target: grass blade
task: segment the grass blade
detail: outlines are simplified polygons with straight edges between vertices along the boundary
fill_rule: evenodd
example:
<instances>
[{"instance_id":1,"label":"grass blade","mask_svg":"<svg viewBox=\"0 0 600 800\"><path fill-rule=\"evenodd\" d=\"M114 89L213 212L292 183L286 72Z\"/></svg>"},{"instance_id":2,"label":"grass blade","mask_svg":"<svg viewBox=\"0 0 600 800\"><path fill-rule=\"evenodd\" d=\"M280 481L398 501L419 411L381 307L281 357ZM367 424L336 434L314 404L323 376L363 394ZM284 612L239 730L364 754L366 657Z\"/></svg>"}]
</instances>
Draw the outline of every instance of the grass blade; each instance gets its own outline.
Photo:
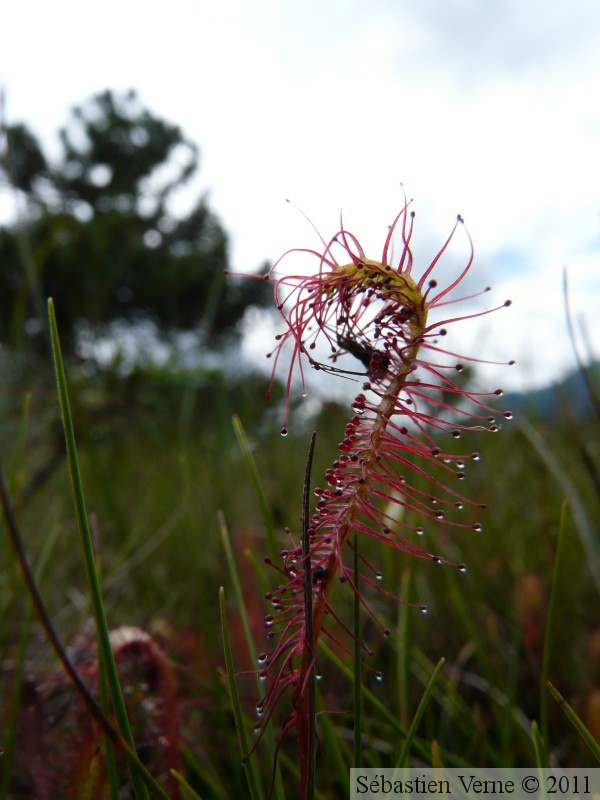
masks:
<instances>
[{"instance_id":1,"label":"grass blade","mask_svg":"<svg viewBox=\"0 0 600 800\"><path fill-rule=\"evenodd\" d=\"M396 764L397 769L404 766L411 748L417 729L429 701L432 690L436 680L446 660L442 656L437 664L426 687L414 717L408 731Z\"/></svg>"},{"instance_id":2,"label":"grass blade","mask_svg":"<svg viewBox=\"0 0 600 800\"><path fill-rule=\"evenodd\" d=\"M82 553L98 641L99 655L105 668L118 726L125 740L135 752L135 746L128 718L110 641L109 633L95 561L92 538L90 532L79 465L66 376L61 350L53 303L49 298L48 309L53 357L66 447L69 471ZM130 770L132 783L135 795L138 800L149 800L149 796L145 785L137 773Z\"/></svg>"},{"instance_id":3,"label":"grass blade","mask_svg":"<svg viewBox=\"0 0 600 800\"><path fill-rule=\"evenodd\" d=\"M535 429L525 418L520 418L519 423L519 428L540 456L560 488L569 502L574 520L584 549L587 557L587 564L597 589L600 594L600 547L594 530L589 521L585 507L578 490L554 453Z\"/></svg>"},{"instance_id":4,"label":"grass blade","mask_svg":"<svg viewBox=\"0 0 600 800\"><path fill-rule=\"evenodd\" d=\"M309 534L308 530L310 519L310 490L312 467L316 437L313 431L310 442L305 473L302 512L302 549L304 564L304 597L306 628L306 638L311 665L309 672L307 685L308 695L308 730L307 753L307 767L305 800L314 800L316 765L316 698L315 675L315 640L313 628L313 610L312 601L313 593Z\"/></svg>"},{"instance_id":5,"label":"grass blade","mask_svg":"<svg viewBox=\"0 0 600 800\"><path fill-rule=\"evenodd\" d=\"M581 719L561 694L549 680L547 686L550 692L569 720L585 742L597 760L600 762L600 745L591 732L590 732Z\"/></svg>"},{"instance_id":6,"label":"grass blade","mask_svg":"<svg viewBox=\"0 0 600 800\"><path fill-rule=\"evenodd\" d=\"M257 664L257 653L243 596L241 583L237 567L235 562L227 525L223 512L219 511L217 514L218 519L219 529L232 584L236 608L240 617L242 624L244 635L250 658L253 664Z\"/></svg>"},{"instance_id":7,"label":"grass blade","mask_svg":"<svg viewBox=\"0 0 600 800\"><path fill-rule=\"evenodd\" d=\"M538 725L534 719L531 725L531 736L533 745L535 762L536 766L541 769L545 768L547 765L547 759L544 754L547 750L540 732Z\"/></svg>"},{"instance_id":8,"label":"grass blade","mask_svg":"<svg viewBox=\"0 0 600 800\"><path fill-rule=\"evenodd\" d=\"M438 742L434 739L431 744L431 764L434 769L443 769L444 765L440 749Z\"/></svg>"},{"instance_id":9,"label":"grass blade","mask_svg":"<svg viewBox=\"0 0 600 800\"><path fill-rule=\"evenodd\" d=\"M244 717L235 680L235 674L227 622L225 603L225 592L222 586L219 591L220 614L223 644L231 706L234 718L242 760L252 800L257 800L261 796L258 791L254 760L246 760L249 750Z\"/></svg>"},{"instance_id":10,"label":"grass blade","mask_svg":"<svg viewBox=\"0 0 600 800\"><path fill-rule=\"evenodd\" d=\"M275 564L278 557L279 548L276 541L271 513L254 458L251 451L241 420L237 415L233 415L232 422L234 429L248 472L251 481L262 518L270 556Z\"/></svg>"},{"instance_id":11,"label":"grass blade","mask_svg":"<svg viewBox=\"0 0 600 800\"><path fill-rule=\"evenodd\" d=\"M257 664L257 654L248 617L246 605L243 598L242 587L236 563L234 557L228 530L223 513L219 510L218 515L219 528L233 589L236 608L243 627L246 644L253 665ZM285 794L280 772L277 764L276 773L275 793L278 800L284 800ZM271 726L265 732L265 741L275 764L275 745ZM261 685L257 676L257 688L262 691Z\"/></svg>"},{"instance_id":12,"label":"grass blade","mask_svg":"<svg viewBox=\"0 0 600 800\"><path fill-rule=\"evenodd\" d=\"M189 784L184 777L179 774L176 770L172 769L171 768L170 773L184 790L186 795L195 800L202 800L202 799Z\"/></svg>"},{"instance_id":13,"label":"grass blade","mask_svg":"<svg viewBox=\"0 0 600 800\"><path fill-rule=\"evenodd\" d=\"M348 764L350 760L349 750L338 729L334 723L331 716L325 713L320 716L319 726L320 730L320 742L323 752L327 754L327 766L329 777L335 776L343 792L343 797L348 797L350 793L349 776Z\"/></svg>"},{"instance_id":14,"label":"grass blade","mask_svg":"<svg viewBox=\"0 0 600 800\"><path fill-rule=\"evenodd\" d=\"M353 666L354 672L353 690L354 708L354 736L353 767L359 769L362 765L362 669L360 635L360 616L359 573L358 538L356 532L353 537L354 581L355 585L354 604L354 662Z\"/></svg>"},{"instance_id":15,"label":"grass blade","mask_svg":"<svg viewBox=\"0 0 600 800\"><path fill-rule=\"evenodd\" d=\"M560 585L565 551L566 553L566 527L568 504L565 500L561 510L560 522L552 582L545 627L543 652L540 679L540 732L544 750L544 765L548 766L549 743L548 728L548 699L546 689L546 684L548 680L552 653L552 642L556 617L558 590Z\"/></svg>"},{"instance_id":16,"label":"grass blade","mask_svg":"<svg viewBox=\"0 0 600 800\"><path fill-rule=\"evenodd\" d=\"M412 564L402 571L400 596L406 599L407 603L399 604L397 628L397 674L399 717L404 727L408 727L410 704L410 655L412 647L412 633L414 614L414 610L409 604L413 600L414 578L415 571Z\"/></svg>"},{"instance_id":17,"label":"grass blade","mask_svg":"<svg viewBox=\"0 0 600 800\"><path fill-rule=\"evenodd\" d=\"M362 692L363 700L369 704L397 733L404 737L406 736L406 729L390 709L374 694L366 687L363 686ZM352 681L354 676L353 670L344 663L330 647L321 640L318 644L319 649L325 656L347 680ZM430 757L428 751L417 742L415 740L414 745L415 750L424 761L428 764Z\"/></svg>"}]
</instances>

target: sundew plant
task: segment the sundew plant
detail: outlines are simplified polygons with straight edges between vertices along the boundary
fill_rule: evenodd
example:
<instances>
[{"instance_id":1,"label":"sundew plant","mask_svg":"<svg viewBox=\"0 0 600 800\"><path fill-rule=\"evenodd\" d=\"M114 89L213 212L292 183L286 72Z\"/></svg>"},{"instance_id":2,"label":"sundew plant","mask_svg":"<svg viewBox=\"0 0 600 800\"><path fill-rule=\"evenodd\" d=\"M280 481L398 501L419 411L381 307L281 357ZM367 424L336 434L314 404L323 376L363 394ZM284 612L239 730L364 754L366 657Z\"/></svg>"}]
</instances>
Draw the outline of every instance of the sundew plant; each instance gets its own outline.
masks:
<instances>
[{"instance_id":1,"label":"sundew plant","mask_svg":"<svg viewBox=\"0 0 600 800\"><path fill-rule=\"evenodd\" d=\"M462 488L467 462L480 460L477 452L454 453L444 448L449 436L458 440L465 431L497 432L510 411L499 412L492 403L502 391L479 392L464 387L459 376L471 362L482 363L480 357L459 355L443 346L449 327L498 309L462 313L460 308L477 295L463 296L459 290L473 263L473 246L459 216L449 236L429 264L419 264L411 250L414 216L407 201L390 227L379 259L368 258L356 236L343 225L320 251L299 250L315 268L308 274L287 274L284 267L288 252L265 277L274 284L274 299L284 327L273 353L273 382L278 368L288 359L283 436L288 432L289 400L296 373L304 386L307 368L358 380L360 385L336 455L320 487L314 490L318 502L300 540L287 530L291 545L281 553L282 583L266 596L274 610L264 619L273 648L259 656L260 674L266 689L257 706L259 731L265 727L285 695L291 698L291 713L284 723L281 736L295 728L298 736L303 797L310 766L310 682L315 669L317 641L324 637L346 650L348 640L357 636L332 604L332 589L338 581L348 585L362 608L378 622L368 603L371 589L395 597L380 585L378 572L362 559L353 557L362 536L382 542L401 553L464 570L466 566L445 561L443 554L428 552L418 542L427 527L441 525L481 532L484 503L464 496ZM459 231L469 246L466 262L453 274L444 256ZM345 368L347 355L354 357L355 368ZM391 632L379 623L385 637Z\"/></svg>"},{"instance_id":2,"label":"sundew plant","mask_svg":"<svg viewBox=\"0 0 600 800\"><path fill-rule=\"evenodd\" d=\"M447 557L451 534L476 536L483 530L485 499L464 491L469 464L480 460L470 443L481 433L496 433L511 413L496 407L501 390L480 391L466 379L473 365L486 363L484 354L459 355L448 334L460 335L460 324L510 305L473 302L489 289L474 293L464 288L473 263L473 245L460 217L433 258L423 263L412 251L414 215L407 201L389 227L379 259L370 258L340 218L339 230L318 249L289 250L264 277L272 286L282 328L270 357L273 365L269 394L283 373L285 390L282 435L293 425L291 395L324 376L358 386L336 451L310 505L315 434L310 441L300 528L286 529L287 547L278 554L270 536L268 563L279 575L271 591L260 567L256 573L271 606L264 620L268 645L257 653L250 623L263 615L262 599L242 585L226 530L225 513L215 508L247 651L258 660L253 745L246 740L246 697L238 697L234 662L240 655L240 628L228 626L224 586L218 591L225 665L214 671L214 684L191 676L203 662L205 639L180 637L160 617L154 632L126 622L114 626L112 603L106 607L103 593L116 583L98 568L99 528L87 511L67 379L53 301L48 301L51 345L70 485L93 626L82 628L70 649L65 648L37 585L49 548L34 571L29 563L14 501L16 467L7 484L0 469L0 501L5 531L15 555L15 581L0 598L7 618L22 578L30 599L15 655L2 660L13 669L8 703L0 704L0 800L11 798L13 785L41 800L135 796L137 800L243 796L245 780L251 800L273 796L326 797L332 788L344 790L350 760L345 727L334 726L328 713L347 710L329 707L325 691L317 697L315 681L331 667L354 681L354 766L361 766L361 701L377 699L360 678L363 666L378 680L383 668L362 635L378 629L383 642L391 633L382 616L380 600L407 604L416 613L428 611L418 595L384 582L376 558L417 559L464 572L466 565ZM30 674L26 659L29 622L34 610L66 676ZM412 746L425 763L435 763L435 751L425 753L408 722L410 699L398 686L398 710L406 709L406 720L391 715L396 738L389 748L403 766ZM150 558L158 538L139 548L148 574L139 578L150 590L132 613L151 618L146 602L169 596L179 580L160 586ZM112 502L119 479L108 480L93 450L87 477L97 474L94 494ZM199 472L206 484L215 485L223 448L219 435ZM323 765L335 770L316 786L317 715ZM201 558L220 578L220 556L203 546ZM137 564L139 539L133 536L118 552L132 553L128 569ZM186 484L193 485L179 438L174 445ZM217 649L211 608L201 635ZM464 246L464 261L457 262L450 246L455 240ZM171 553L179 575L182 551L176 539ZM408 653L410 636L399 635L392 643ZM297 740L298 766L289 758L288 741ZM272 519L265 499L265 531L272 534ZM547 713L542 702L541 729L547 742ZM437 545L436 529L447 530L446 544ZM473 714L473 740L480 739L479 719ZM196 518L190 514L190 530L196 548ZM160 453L158 473L162 487L165 457ZM261 480L246 459L255 488ZM192 597L202 596L195 573ZM289 268L295 256L302 264L295 274ZM129 505L130 491L122 486L123 505ZM226 486L227 501L242 507ZM61 582L52 580L52 589L60 596ZM132 455L136 470L141 460L136 449ZM235 720L238 743L231 728L231 711ZM439 671L435 668L421 703ZM212 769L213 757L224 770ZM138 530L153 530L147 521ZM265 748L266 762L256 756ZM230 704L221 702L228 689Z\"/></svg>"}]
</instances>

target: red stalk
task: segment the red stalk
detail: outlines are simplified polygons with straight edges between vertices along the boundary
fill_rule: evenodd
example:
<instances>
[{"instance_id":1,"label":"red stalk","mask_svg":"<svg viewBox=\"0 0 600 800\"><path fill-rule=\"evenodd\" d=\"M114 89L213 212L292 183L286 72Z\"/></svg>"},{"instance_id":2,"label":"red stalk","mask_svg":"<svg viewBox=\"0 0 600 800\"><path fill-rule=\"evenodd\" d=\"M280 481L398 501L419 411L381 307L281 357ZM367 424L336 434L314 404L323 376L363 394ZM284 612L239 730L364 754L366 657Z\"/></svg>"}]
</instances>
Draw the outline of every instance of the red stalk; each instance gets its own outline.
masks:
<instances>
[{"instance_id":1,"label":"red stalk","mask_svg":"<svg viewBox=\"0 0 600 800\"><path fill-rule=\"evenodd\" d=\"M381 262L367 259L356 237L342 227L321 252L301 250L318 258L318 268L313 275L275 275L279 261L268 277L275 283L275 301L287 329L277 337L275 367L286 343L291 345L283 434L286 430L293 371L298 367L304 384L303 360L316 370L365 376L366 380L352 407L355 414L346 427L346 437L339 445L340 454L325 476L328 487L314 490L319 499L308 529L309 553L300 544L281 554L287 582L270 594L275 612L264 620L272 637L277 629L280 635L261 673L268 683L265 696L259 705L266 724L287 687L291 689L292 714L282 731L297 728L303 793L306 786L310 718L307 686L315 663L315 647L322 632L326 610L334 624L340 622L328 603L336 579L347 582L356 593L356 578L343 559L352 531L389 541L396 549L441 563L442 559L420 548L408 537L423 530L404 523L406 537L392 528L393 522L376 501L392 502L422 516L426 521L482 530L479 522L470 525L445 518L445 510L484 505L467 500L451 484L464 478L464 459L478 460L478 453L465 456L444 453L432 434L449 433L457 439L464 430L498 430L494 412L481 398L487 395L462 389L447 375L463 371L462 361L473 361L441 348L437 338L447 333L427 321L436 308L461 302L447 297L466 276L474 260L471 239L467 264L441 288L431 275L442 271L441 260L462 220L458 220L452 232L418 281L413 277L414 263L410 245L414 218L405 204L386 237ZM390 263L391 241L397 225L401 233L402 249L396 267ZM312 604L300 601L307 568L312 576ZM361 362L364 372L342 369L337 362L349 355ZM330 350L330 361L319 361L315 356L320 341ZM440 465L444 479L436 477L422 463ZM411 486L410 474L418 475L421 486ZM334 258L336 245L343 251L343 260ZM463 318L455 316L442 322L448 326ZM464 319L481 315L467 312Z\"/></svg>"}]
</instances>

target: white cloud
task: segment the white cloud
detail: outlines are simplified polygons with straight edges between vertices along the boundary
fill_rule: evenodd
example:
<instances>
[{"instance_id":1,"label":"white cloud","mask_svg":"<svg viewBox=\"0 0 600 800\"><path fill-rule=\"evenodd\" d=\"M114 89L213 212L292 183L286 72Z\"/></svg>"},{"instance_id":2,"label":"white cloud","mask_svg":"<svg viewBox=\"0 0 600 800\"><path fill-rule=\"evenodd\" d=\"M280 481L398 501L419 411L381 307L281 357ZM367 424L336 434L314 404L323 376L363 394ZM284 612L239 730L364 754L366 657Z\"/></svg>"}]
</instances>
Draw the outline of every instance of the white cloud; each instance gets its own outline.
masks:
<instances>
[{"instance_id":1,"label":"white cloud","mask_svg":"<svg viewBox=\"0 0 600 800\"><path fill-rule=\"evenodd\" d=\"M540 384L572 364L562 318L561 271L569 263L573 308L587 316L591 340L600 343L599 301L600 165L600 54L595 46L600 30L600 6L593 0L565 4L538 0L420 0L416 2L342 0L278 3L274 0L197 5L174 0L166 8L108 0L95 18L82 16L79 3L58 0L50 6L38 6L33 26L27 6L14 4L4 13L0 79L7 89L9 120L25 119L47 141L64 122L68 107L105 88L137 88L145 104L182 127L203 149L201 188L210 187L211 201L232 234L234 269L247 270L291 247L317 243L306 221L283 201L290 196L327 237L335 231L340 207L356 235L378 254L387 225L402 202L400 180L415 197L418 234L432 252L444 238L457 212L463 213L474 240L482 283L493 283L500 297L513 296L510 324L489 317L489 339L505 359L516 355L524 365L518 381Z\"/></svg>"}]
</instances>

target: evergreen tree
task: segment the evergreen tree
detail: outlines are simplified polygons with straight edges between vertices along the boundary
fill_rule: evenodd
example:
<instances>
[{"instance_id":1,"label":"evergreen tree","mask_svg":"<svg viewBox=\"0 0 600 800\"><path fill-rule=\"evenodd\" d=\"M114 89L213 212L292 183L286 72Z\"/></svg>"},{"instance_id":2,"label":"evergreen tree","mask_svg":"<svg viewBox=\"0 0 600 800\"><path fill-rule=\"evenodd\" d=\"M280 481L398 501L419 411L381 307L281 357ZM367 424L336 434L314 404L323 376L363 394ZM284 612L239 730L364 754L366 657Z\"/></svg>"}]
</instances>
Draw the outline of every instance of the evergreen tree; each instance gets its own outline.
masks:
<instances>
[{"instance_id":1,"label":"evergreen tree","mask_svg":"<svg viewBox=\"0 0 600 800\"><path fill-rule=\"evenodd\" d=\"M0 228L0 339L13 348L41 341L45 298L53 296L66 351L76 351L78 326L82 323L101 328L116 319L151 318L164 333L203 327L209 344L221 341L225 333L235 333L235 325L249 305L265 303L268 295L259 281L237 282L223 275L228 263L228 237L203 197L181 218L172 213L172 198L198 170L198 150L177 127L144 110L134 91L119 96L108 90L73 110L68 126L60 132L62 155L56 164L50 165L34 135L23 125L4 126L0 180L26 198L26 211L14 225Z\"/></svg>"}]
</instances>

